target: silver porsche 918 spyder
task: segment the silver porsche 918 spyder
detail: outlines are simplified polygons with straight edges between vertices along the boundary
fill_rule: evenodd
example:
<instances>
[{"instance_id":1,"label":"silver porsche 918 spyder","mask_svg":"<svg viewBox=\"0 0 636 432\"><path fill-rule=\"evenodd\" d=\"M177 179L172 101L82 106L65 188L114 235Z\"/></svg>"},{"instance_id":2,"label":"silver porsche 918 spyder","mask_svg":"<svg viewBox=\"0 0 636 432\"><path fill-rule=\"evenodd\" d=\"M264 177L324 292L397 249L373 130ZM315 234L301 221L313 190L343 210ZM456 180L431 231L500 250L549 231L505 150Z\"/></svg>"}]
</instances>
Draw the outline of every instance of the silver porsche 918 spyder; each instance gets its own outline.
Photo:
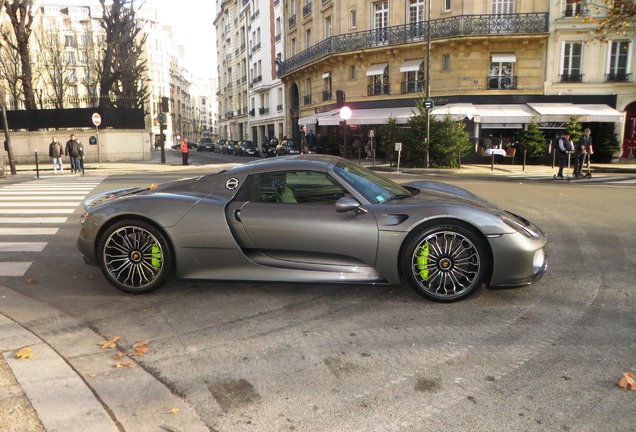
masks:
<instances>
[{"instance_id":1,"label":"silver porsche 918 spyder","mask_svg":"<svg viewBox=\"0 0 636 432\"><path fill-rule=\"evenodd\" d=\"M127 188L101 194L85 200L78 245L87 263L99 266L109 282L122 291L138 294L153 291L173 277L183 280L267 281L284 282L401 284L404 279L422 296L435 301L448 302L460 300L472 294L484 283L491 287L523 286L537 281L547 269L546 236L538 227L521 217L501 209L463 189L442 183L423 181L400 185L373 171L337 157L322 155L300 155L256 161L216 173L145 188Z\"/></svg>"}]
</instances>

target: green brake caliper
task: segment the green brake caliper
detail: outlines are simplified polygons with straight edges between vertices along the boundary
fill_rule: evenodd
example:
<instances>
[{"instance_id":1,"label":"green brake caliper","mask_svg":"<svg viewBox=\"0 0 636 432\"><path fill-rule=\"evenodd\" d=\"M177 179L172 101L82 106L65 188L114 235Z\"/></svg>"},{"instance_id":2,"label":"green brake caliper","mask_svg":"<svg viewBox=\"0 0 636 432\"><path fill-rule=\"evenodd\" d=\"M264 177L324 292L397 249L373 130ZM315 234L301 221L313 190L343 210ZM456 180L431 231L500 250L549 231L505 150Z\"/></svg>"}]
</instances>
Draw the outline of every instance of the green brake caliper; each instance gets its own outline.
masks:
<instances>
[{"instance_id":1,"label":"green brake caliper","mask_svg":"<svg viewBox=\"0 0 636 432\"><path fill-rule=\"evenodd\" d=\"M428 280L428 264L429 248L429 244L425 243L419 250L417 257L417 264L419 271L420 277L424 280Z\"/></svg>"},{"instance_id":2,"label":"green brake caliper","mask_svg":"<svg viewBox=\"0 0 636 432\"><path fill-rule=\"evenodd\" d=\"M160 269L161 265L161 251L159 246L155 244L155 245L152 246L151 251L151 262L152 266L156 269Z\"/></svg>"}]
</instances>

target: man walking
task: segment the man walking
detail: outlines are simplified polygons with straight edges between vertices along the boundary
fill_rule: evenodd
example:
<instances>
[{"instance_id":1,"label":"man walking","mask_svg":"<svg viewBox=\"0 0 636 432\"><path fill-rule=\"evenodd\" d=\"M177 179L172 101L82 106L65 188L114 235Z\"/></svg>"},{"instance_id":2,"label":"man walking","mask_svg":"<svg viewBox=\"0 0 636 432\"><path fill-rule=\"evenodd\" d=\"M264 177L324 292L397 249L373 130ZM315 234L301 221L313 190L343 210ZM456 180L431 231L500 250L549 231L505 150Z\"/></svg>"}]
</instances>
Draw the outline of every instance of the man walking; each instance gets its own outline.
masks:
<instances>
[{"instance_id":1,"label":"man walking","mask_svg":"<svg viewBox=\"0 0 636 432\"><path fill-rule=\"evenodd\" d=\"M71 173L77 173L81 170L80 147L80 143L76 139L74 134L71 134L69 139L66 144L65 148L64 155L69 157L71 168Z\"/></svg>"},{"instance_id":2,"label":"man walking","mask_svg":"<svg viewBox=\"0 0 636 432\"><path fill-rule=\"evenodd\" d=\"M574 147L571 139L570 138L570 132L566 131L558 142L558 146L559 146L557 155L558 157L559 167L558 174L554 177L557 179L563 179L563 170L567 160L574 151Z\"/></svg>"},{"instance_id":3,"label":"man walking","mask_svg":"<svg viewBox=\"0 0 636 432\"><path fill-rule=\"evenodd\" d=\"M583 176L582 172L583 166L585 162L586 157L588 158L593 154L592 139L590 135L592 131L588 128L585 128L583 134L577 142L576 151L576 159L574 176L578 178Z\"/></svg>"},{"instance_id":4,"label":"man walking","mask_svg":"<svg viewBox=\"0 0 636 432\"><path fill-rule=\"evenodd\" d=\"M54 174L57 174L58 167L59 165L60 172L63 172L63 164L61 158L63 154L63 150L61 144L54 135L52 141L49 146L49 155L53 164Z\"/></svg>"},{"instance_id":5,"label":"man walking","mask_svg":"<svg viewBox=\"0 0 636 432\"><path fill-rule=\"evenodd\" d=\"M189 151L187 138L185 137L184 136L183 140L180 145L180 149L182 154L182 165L188 165Z\"/></svg>"}]
</instances>

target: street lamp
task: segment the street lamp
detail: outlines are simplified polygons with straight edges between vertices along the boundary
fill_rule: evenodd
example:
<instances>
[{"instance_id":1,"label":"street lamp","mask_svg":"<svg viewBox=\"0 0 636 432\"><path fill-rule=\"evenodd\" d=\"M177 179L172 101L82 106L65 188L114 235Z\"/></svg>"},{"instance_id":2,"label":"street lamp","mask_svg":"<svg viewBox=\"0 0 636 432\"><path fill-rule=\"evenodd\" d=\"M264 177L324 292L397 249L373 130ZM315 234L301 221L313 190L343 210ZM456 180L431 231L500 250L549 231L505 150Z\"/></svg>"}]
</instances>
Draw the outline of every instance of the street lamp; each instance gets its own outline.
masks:
<instances>
[{"instance_id":1,"label":"street lamp","mask_svg":"<svg viewBox=\"0 0 636 432\"><path fill-rule=\"evenodd\" d=\"M345 158L347 158L347 120L351 118L352 112L350 108L344 105L340 110L340 118L343 120L340 122L343 127L343 153Z\"/></svg>"},{"instance_id":2,"label":"street lamp","mask_svg":"<svg viewBox=\"0 0 636 432\"><path fill-rule=\"evenodd\" d=\"M427 49L426 72L426 98L427 104L430 104L430 61L431 39L431 0L428 0L427 27ZM430 110L428 107L426 110L426 135L425 158L425 168L429 168L429 159L430 137Z\"/></svg>"}]
</instances>

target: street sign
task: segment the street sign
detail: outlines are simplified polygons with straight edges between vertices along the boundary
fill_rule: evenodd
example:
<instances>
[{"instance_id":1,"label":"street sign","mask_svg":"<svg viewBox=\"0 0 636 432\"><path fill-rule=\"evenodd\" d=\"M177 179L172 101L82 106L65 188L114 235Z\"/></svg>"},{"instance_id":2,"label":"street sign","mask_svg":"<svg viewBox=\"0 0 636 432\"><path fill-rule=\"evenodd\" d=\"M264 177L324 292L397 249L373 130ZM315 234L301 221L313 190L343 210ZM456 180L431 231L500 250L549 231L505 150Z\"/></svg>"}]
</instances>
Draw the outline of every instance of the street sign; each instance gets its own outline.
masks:
<instances>
[{"instance_id":1,"label":"street sign","mask_svg":"<svg viewBox=\"0 0 636 432\"><path fill-rule=\"evenodd\" d=\"M433 99L429 98L428 98L424 100L424 108L427 109L433 109L434 107L434 103Z\"/></svg>"},{"instance_id":2,"label":"street sign","mask_svg":"<svg viewBox=\"0 0 636 432\"><path fill-rule=\"evenodd\" d=\"M93 123L96 127L100 125L101 123L101 117L99 113L93 113L92 116L92 121Z\"/></svg>"}]
</instances>

